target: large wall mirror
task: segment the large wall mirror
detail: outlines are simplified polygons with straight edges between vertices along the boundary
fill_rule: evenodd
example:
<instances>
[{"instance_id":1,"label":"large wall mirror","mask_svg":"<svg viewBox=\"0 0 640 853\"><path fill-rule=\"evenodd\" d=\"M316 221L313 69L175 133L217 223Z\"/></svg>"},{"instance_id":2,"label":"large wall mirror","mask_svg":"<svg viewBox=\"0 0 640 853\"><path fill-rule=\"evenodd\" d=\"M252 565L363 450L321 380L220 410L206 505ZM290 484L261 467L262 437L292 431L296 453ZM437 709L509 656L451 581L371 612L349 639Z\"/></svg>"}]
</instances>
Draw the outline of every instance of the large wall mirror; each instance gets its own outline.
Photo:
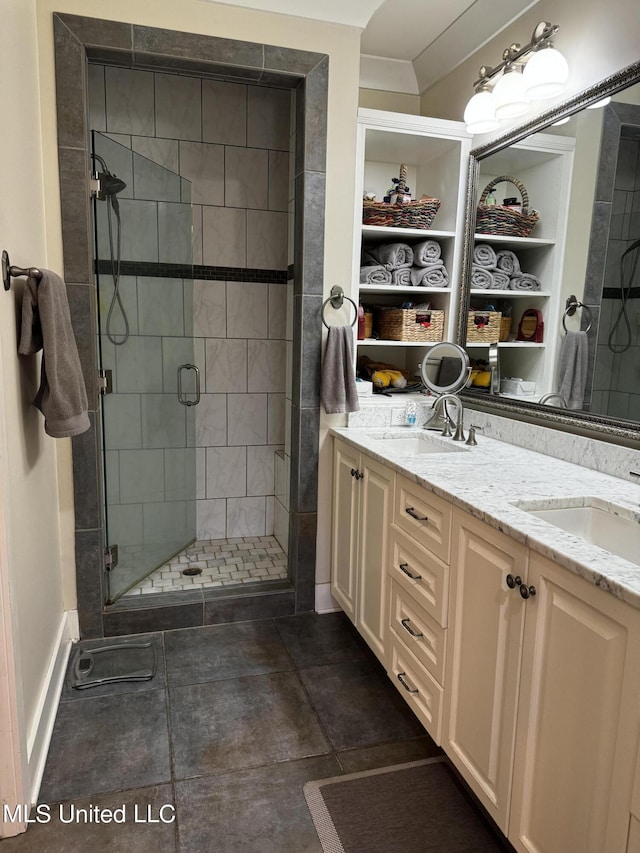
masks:
<instances>
[{"instance_id":1,"label":"large wall mirror","mask_svg":"<svg viewBox=\"0 0 640 853\"><path fill-rule=\"evenodd\" d=\"M463 393L468 402L503 415L538 419L549 425L578 428L632 443L640 439L640 61L488 145L472 150L470 160L459 338L474 363L488 362L491 341L498 341L500 385L489 389L473 388Z\"/></svg>"}]
</instances>

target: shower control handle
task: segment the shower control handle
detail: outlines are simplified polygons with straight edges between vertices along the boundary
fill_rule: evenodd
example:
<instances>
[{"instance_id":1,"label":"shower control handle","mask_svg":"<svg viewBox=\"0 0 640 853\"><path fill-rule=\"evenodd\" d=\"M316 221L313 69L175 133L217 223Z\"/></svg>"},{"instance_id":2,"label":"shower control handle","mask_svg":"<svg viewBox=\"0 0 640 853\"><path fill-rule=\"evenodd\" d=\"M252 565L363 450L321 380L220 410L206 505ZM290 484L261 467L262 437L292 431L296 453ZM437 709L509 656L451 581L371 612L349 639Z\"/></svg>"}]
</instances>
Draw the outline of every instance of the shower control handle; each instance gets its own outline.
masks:
<instances>
[{"instance_id":1,"label":"shower control handle","mask_svg":"<svg viewBox=\"0 0 640 853\"><path fill-rule=\"evenodd\" d=\"M185 363L178 366L177 371L177 394L179 402L183 405L189 407L197 405L200 401L201 394L200 389L200 372L197 366L189 363ZM182 388L182 379L184 370L195 370L195 399L188 399Z\"/></svg>"}]
</instances>

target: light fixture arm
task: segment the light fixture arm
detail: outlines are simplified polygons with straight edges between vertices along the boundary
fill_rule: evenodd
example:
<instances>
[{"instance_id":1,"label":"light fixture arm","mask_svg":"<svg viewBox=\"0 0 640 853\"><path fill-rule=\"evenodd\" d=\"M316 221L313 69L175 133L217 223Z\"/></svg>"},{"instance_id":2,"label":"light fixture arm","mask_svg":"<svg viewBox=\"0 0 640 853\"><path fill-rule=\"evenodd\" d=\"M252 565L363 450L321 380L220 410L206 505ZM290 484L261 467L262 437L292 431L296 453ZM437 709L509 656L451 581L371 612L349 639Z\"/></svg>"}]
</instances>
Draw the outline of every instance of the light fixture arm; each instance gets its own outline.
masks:
<instances>
[{"instance_id":1,"label":"light fixture arm","mask_svg":"<svg viewBox=\"0 0 640 853\"><path fill-rule=\"evenodd\" d=\"M530 42L523 46L514 43L504 50L502 62L493 67L483 65L479 70L479 77L473 84L475 90L478 91L487 86L488 82L501 72L536 51L543 47L550 46L551 40L558 32L560 26L541 21L534 30Z\"/></svg>"}]
</instances>

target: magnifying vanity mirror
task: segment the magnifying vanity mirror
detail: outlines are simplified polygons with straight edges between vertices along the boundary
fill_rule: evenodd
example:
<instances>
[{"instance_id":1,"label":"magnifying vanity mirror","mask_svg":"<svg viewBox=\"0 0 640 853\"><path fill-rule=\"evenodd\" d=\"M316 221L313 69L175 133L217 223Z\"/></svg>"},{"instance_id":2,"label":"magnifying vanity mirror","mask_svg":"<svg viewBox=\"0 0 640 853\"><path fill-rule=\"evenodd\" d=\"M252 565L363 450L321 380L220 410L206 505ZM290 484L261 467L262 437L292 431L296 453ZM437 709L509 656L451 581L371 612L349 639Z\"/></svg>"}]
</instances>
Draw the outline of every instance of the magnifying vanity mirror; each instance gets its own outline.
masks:
<instances>
[{"instance_id":1,"label":"magnifying vanity mirror","mask_svg":"<svg viewBox=\"0 0 640 853\"><path fill-rule=\"evenodd\" d=\"M490 342L497 342L502 380L499 387L465 390L462 395L468 402L499 413L576 426L628 440L640 441L640 61L495 141L471 151L463 264L463 293L457 337L473 362L488 362ZM482 316L481 335L471 318ZM530 220L522 225L528 198ZM505 207L507 225L499 220Z\"/></svg>"},{"instance_id":2,"label":"magnifying vanity mirror","mask_svg":"<svg viewBox=\"0 0 640 853\"><path fill-rule=\"evenodd\" d=\"M462 347L450 342L441 342L432 347L420 366L420 373L422 384L435 395L454 394L462 390L468 382L470 374L470 363L468 354Z\"/></svg>"}]
</instances>

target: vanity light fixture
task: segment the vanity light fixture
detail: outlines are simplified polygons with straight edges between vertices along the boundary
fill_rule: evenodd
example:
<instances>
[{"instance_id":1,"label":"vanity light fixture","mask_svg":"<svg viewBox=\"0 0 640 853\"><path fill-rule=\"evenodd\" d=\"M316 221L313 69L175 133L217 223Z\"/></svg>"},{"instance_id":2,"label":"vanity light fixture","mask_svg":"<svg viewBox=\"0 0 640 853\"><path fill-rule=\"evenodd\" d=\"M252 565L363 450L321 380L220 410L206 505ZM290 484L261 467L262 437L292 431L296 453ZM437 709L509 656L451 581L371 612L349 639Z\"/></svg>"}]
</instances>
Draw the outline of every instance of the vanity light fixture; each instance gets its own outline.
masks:
<instances>
[{"instance_id":1,"label":"vanity light fixture","mask_svg":"<svg viewBox=\"0 0 640 853\"><path fill-rule=\"evenodd\" d=\"M533 100L555 97L563 92L569 73L568 65L562 54L553 47L551 40L558 30L559 26L542 21L536 27L529 43L524 46L514 43L504 50L501 63L494 67L482 66L479 71L479 79L474 82L475 93L465 108L464 120L469 133L485 133L496 129L500 121L505 121L520 117L528 111Z\"/></svg>"}]
</instances>

